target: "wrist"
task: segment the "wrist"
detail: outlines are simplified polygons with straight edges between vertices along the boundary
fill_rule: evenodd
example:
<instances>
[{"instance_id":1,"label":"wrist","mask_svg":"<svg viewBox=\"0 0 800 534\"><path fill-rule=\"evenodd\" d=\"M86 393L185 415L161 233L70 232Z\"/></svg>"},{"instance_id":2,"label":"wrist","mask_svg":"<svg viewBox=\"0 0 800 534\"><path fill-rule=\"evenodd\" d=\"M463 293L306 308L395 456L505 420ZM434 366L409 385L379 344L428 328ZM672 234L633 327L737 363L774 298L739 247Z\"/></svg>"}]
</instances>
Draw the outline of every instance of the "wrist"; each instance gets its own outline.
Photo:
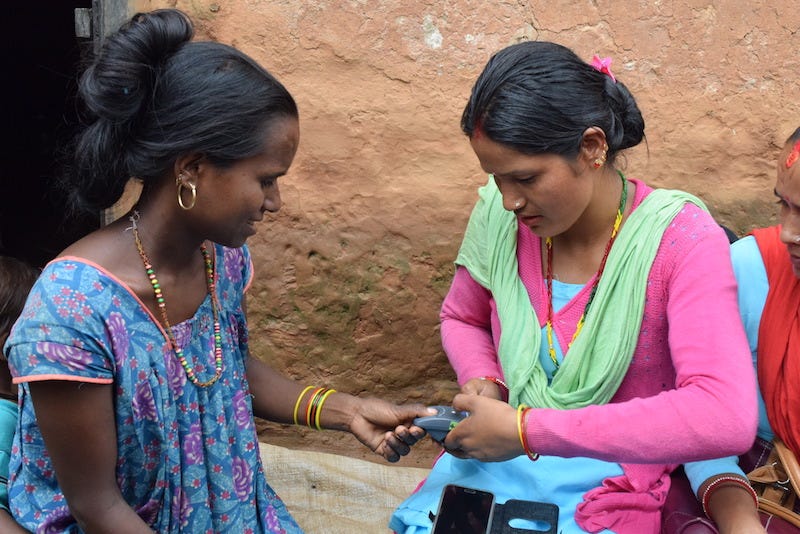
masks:
<instances>
[{"instance_id":1,"label":"wrist","mask_svg":"<svg viewBox=\"0 0 800 534\"><path fill-rule=\"evenodd\" d=\"M509 397L509 389L507 384L501 379L497 377L493 376L481 376L478 380L488 381L493 383L497 385L500 390L501 399L507 402Z\"/></svg>"},{"instance_id":2,"label":"wrist","mask_svg":"<svg viewBox=\"0 0 800 534\"><path fill-rule=\"evenodd\" d=\"M301 424L321 431L324 427L332 427L331 417L326 415L324 424L323 421L323 405L326 409L330 407L327 404L329 399L336 391L326 387L321 387L307 386L298 396L295 403L293 413L293 423L297 425Z\"/></svg>"},{"instance_id":3,"label":"wrist","mask_svg":"<svg viewBox=\"0 0 800 534\"><path fill-rule=\"evenodd\" d=\"M758 497L747 479L737 474L729 473L714 476L705 481L699 490L700 499L703 510L707 517L717 522L722 522L731 519L731 514L737 512L757 516Z\"/></svg>"},{"instance_id":4,"label":"wrist","mask_svg":"<svg viewBox=\"0 0 800 534\"><path fill-rule=\"evenodd\" d=\"M356 416L360 415L362 400L358 397L347 393L335 392L330 395L324 405L324 411L321 412L321 429L352 432L353 422Z\"/></svg>"},{"instance_id":5,"label":"wrist","mask_svg":"<svg viewBox=\"0 0 800 534\"><path fill-rule=\"evenodd\" d=\"M539 454L532 451L529 446L527 436L527 428L528 416L531 409L524 404L520 404L517 409L517 428L519 440L523 451L526 454L530 460L535 461L539 459Z\"/></svg>"}]
</instances>

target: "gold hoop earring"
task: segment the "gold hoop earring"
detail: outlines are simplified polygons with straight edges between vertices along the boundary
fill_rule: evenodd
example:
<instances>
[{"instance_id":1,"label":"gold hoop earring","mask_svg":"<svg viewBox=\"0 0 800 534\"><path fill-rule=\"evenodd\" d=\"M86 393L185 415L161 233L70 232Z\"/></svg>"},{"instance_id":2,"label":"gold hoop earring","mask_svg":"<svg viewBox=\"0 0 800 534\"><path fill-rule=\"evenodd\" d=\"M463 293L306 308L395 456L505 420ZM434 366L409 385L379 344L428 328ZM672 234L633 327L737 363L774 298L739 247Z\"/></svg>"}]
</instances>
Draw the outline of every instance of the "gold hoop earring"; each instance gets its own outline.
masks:
<instances>
[{"instance_id":1,"label":"gold hoop earring","mask_svg":"<svg viewBox=\"0 0 800 534\"><path fill-rule=\"evenodd\" d=\"M195 206L197 197L197 189L195 184L191 183L186 184L182 181L183 175L181 175L176 179L177 191L177 201L179 206L184 210L191 210ZM191 203L188 205L184 204L182 197L182 191L184 186L189 187L191 194Z\"/></svg>"}]
</instances>

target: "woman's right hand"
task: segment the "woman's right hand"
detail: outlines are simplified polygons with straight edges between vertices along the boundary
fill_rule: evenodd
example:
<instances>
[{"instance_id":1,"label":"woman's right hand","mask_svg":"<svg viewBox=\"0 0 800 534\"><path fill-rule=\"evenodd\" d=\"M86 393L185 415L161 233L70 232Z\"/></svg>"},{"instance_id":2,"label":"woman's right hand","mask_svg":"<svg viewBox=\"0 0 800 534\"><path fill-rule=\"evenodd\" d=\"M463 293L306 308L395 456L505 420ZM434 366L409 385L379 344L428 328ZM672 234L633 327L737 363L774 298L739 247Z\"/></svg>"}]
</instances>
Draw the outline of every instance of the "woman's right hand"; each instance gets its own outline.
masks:
<instances>
[{"instance_id":1,"label":"woman's right hand","mask_svg":"<svg viewBox=\"0 0 800 534\"><path fill-rule=\"evenodd\" d=\"M524 454L517 430L517 414L515 409L505 402L483 395L471 395L459 394L454 397L453 406L456 410L469 412L469 416L461 421L448 433L443 445L448 452L460 458L472 458L484 461L503 461Z\"/></svg>"},{"instance_id":2,"label":"woman's right hand","mask_svg":"<svg viewBox=\"0 0 800 534\"><path fill-rule=\"evenodd\" d=\"M477 395L489 397L498 400L503 400L502 394L503 394L499 385L489 380L478 378L474 378L465 383L461 388L461 393L468 395Z\"/></svg>"}]
</instances>

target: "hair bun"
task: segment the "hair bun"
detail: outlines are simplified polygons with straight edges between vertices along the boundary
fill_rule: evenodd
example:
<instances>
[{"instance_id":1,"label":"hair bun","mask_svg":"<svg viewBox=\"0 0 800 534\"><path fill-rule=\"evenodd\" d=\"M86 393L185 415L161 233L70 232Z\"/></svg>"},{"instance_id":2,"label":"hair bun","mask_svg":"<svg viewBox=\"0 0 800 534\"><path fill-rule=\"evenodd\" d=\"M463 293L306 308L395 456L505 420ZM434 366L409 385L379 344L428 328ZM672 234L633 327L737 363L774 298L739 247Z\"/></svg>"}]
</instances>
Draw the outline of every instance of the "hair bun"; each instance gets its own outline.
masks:
<instances>
[{"instance_id":1,"label":"hair bun","mask_svg":"<svg viewBox=\"0 0 800 534\"><path fill-rule=\"evenodd\" d=\"M609 139L609 145L615 150L622 150L638 145L644 138L645 121L633 96L624 84L618 80L614 82L610 77L606 77L605 92L609 99L615 122L619 124L622 128L614 128L615 132L610 134L615 139Z\"/></svg>"},{"instance_id":2,"label":"hair bun","mask_svg":"<svg viewBox=\"0 0 800 534\"><path fill-rule=\"evenodd\" d=\"M81 210L103 209L113 204L121 195L128 178L132 175L130 145L135 142L137 129L151 102L155 85L166 61L193 37L193 29L190 19L180 11L164 9L136 15L116 32L107 37L100 51L80 79L78 92L84 103L87 123L84 132L76 138L74 149L74 167L68 171L74 175L65 179L65 187L69 187L71 200ZM75 179L81 185L73 189L66 184Z\"/></svg>"},{"instance_id":3,"label":"hair bun","mask_svg":"<svg viewBox=\"0 0 800 534\"><path fill-rule=\"evenodd\" d=\"M147 13L138 13L117 32L107 37L93 65L88 68L81 78L79 92L89 112L99 118L111 120L115 122L124 121L137 114L141 105L151 93L161 66L167 58L192 38L194 30L191 22L185 14L176 10L163 9Z\"/></svg>"},{"instance_id":4,"label":"hair bun","mask_svg":"<svg viewBox=\"0 0 800 534\"><path fill-rule=\"evenodd\" d=\"M269 125L282 117L298 117L296 102L284 86L249 56L225 44L206 41L191 41L193 30L188 17L177 10L169 9L136 15L116 33L110 36L80 83L86 105L86 120L69 150L74 161L62 181L76 209L90 211L107 208L120 198L129 179L136 176L147 189L173 172L176 159L183 155L202 153L210 164L222 168L262 152Z\"/></svg>"}]
</instances>

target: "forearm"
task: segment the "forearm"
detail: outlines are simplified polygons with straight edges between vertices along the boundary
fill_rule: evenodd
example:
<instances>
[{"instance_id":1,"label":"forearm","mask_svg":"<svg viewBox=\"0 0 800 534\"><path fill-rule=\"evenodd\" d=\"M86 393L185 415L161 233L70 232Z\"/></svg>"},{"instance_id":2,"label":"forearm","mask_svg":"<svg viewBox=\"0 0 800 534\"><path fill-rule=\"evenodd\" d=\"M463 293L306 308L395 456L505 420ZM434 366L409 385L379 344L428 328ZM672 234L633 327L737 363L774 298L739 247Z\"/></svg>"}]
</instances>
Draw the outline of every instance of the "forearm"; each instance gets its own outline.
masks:
<instances>
[{"instance_id":1,"label":"forearm","mask_svg":"<svg viewBox=\"0 0 800 534\"><path fill-rule=\"evenodd\" d=\"M315 428L318 420L320 428L335 430L349 431L352 419L358 408L359 398L321 386L309 387L288 378L264 363L250 358L247 365L248 379L253 397L253 409L256 416L279 423L294 423Z\"/></svg>"},{"instance_id":2,"label":"forearm","mask_svg":"<svg viewBox=\"0 0 800 534\"><path fill-rule=\"evenodd\" d=\"M736 399L714 397L701 388L695 386L665 392L646 398L635 398L627 401L570 410L534 409L530 411L528 425L528 441L532 449L542 454L570 457L582 456L623 463L657 463L672 464L742 453L752 444L752 435L742 429L754 426L736 411Z\"/></svg>"},{"instance_id":3,"label":"forearm","mask_svg":"<svg viewBox=\"0 0 800 534\"><path fill-rule=\"evenodd\" d=\"M293 423L293 418L295 402L304 389L303 385L283 375L264 362L249 356L246 367L247 377L252 397L253 414L263 419L280 423Z\"/></svg>"},{"instance_id":4,"label":"forearm","mask_svg":"<svg viewBox=\"0 0 800 534\"><path fill-rule=\"evenodd\" d=\"M460 266L456 272L451 288L443 303L440 315L442 344L451 365L456 373L459 384L463 386L468 380L483 376L494 376L499 378L503 377L492 336L491 313L491 294L471 278L467 270Z\"/></svg>"}]
</instances>

